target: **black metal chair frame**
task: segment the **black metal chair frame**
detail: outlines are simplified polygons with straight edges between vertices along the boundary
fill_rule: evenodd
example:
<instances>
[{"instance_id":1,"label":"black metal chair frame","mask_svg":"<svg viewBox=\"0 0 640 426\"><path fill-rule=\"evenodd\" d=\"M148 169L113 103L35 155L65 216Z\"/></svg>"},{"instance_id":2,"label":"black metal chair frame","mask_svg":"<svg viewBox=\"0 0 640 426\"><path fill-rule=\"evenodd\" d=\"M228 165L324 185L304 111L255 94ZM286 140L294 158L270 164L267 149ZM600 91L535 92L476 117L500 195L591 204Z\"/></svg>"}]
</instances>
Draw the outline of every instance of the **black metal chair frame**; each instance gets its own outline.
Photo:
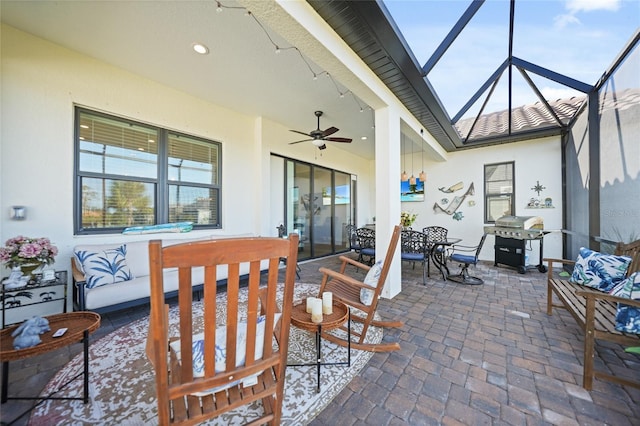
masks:
<instances>
[{"instance_id":1,"label":"black metal chair frame","mask_svg":"<svg viewBox=\"0 0 640 426\"><path fill-rule=\"evenodd\" d=\"M287 237L287 233L286 228L284 225L285 224L281 224L275 228L278 230L278 237L281 238L285 238ZM299 280L300 276L299 273L301 270L298 264L296 262L296 275ZM280 260L286 265L286 258L281 258Z\"/></svg>"},{"instance_id":2,"label":"black metal chair frame","mask_svg":"<svg viewBox=\"0 0 640 426\"><path fill-rule=\"evenodd\" d=\"M358 261L365 264L372 265L375 261L375 230L369 228L363 227L356 230L357 239L357 243L360 247L360 251L358 253ZM367 259L365 260L365 256Z\"/></svg>"},{"instance_id":3,"label":"black metal chair frame","mask_svg":"<svg viewBox=\"0 0 640 426\"><path fill-rule=\"evenodd\" d=\"M477 246L453 245L450 250L449 255L449 259L460 264L461 268L459 275L450 275L448 279L461 284L472 285L481 285L484 281L480 278L469 275L468 269L470 265L476 265L479 260L479 255L486 238L487 234L483 234L479 243ZM473 255L465 254L463 253L474 253Z\"/></svg>"},{"instance_id":4,"label":"black metal chair frame","mask_svg":"<svg viewBox=\"0 0 640 426\"><path fill-rule=\"evenodd\" d=\"M428 258L425 234L423 232L407 229L401 231L401 260L404 261L411 262L414 269L416 261L422 263L423 273L423 285L426 285L426 270L425 263L428 262Z\"/></svg>"},{"instance_id":5,"label":"black metal chair frame","mask_svg":"<svg viewBox=\"0 0 640 426\"><path fill-rule=\"evenodd\" d=\"M440 226L428 226L423 228L423 232L425 236L426 253L427 271L427 276L431 277L430 276L430 268L431 258L433 255L434 246L433 242L446 241L448 232L448 229ZM444 253L440 253L440 254L444 256Z\"/></svg>"},{"instance_id":6,"label":"black metal chair frame","mask_svg":"<svg viewBox=\"0 0 640 426\"><path fill-rule=\"evenodd\" d=\"M359 254L361 248L358 243L356 231L357 229L357 225L348 223L345 227L345 231L348 238L349 246L349 250Z\"/></svg>"}]
</instances>

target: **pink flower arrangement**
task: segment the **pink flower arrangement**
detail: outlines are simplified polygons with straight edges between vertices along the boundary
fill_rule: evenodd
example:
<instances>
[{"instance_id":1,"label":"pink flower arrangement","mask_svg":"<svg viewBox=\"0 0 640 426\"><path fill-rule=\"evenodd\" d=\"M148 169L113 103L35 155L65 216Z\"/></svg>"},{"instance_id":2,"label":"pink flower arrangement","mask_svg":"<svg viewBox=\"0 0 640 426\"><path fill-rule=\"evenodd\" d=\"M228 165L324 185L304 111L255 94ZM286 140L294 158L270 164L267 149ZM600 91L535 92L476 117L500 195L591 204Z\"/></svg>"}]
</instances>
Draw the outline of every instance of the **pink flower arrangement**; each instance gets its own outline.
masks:
<instances>
[{"instance_id":1,"label":"pink flower arrangement","mask_svg":"<svg viewBox=\"0 0 640 426\"><path fill-rule=\"evenodd\" d=\"M5 241L5 247L0 248L0 262L4 263L9 268L30 264L38 263L49 264L53 263L54 257L58 254L58 250L56 246L52 245L48 238L33 238L18 236Z\"/></svg>"}]
</instances>

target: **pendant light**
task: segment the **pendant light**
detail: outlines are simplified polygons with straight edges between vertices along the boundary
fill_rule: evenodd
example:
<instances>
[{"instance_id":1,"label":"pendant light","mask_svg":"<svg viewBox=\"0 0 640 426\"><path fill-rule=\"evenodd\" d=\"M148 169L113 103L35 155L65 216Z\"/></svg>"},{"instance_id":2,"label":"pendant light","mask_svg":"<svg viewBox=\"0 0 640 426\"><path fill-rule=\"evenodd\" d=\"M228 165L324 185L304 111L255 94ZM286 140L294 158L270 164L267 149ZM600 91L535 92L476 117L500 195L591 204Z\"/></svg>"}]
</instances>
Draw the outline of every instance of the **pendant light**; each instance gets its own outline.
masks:
<instances>
[{"instance_id":1,"label":"pendant light","mask_svg":"<svg viewBox=\"0 0 640 426\"><path fill-rule=\"evenodd\" d=\"M401 153L403 157L403 168L404 170L401 175L401 182L408 180L408 176L406 172L406 163L406 159L404 156L404 138L402 133L401 136Z\"/></svg>"},{"instance_id":2,"label":"pendant light","mask_svg":"<svg viewBox=\"0 0 640 426\"><path fill-rule=\"evenodd\" d=\"M424 183L426 180L426 174L424 171L424 148L423 143L424 145L424 140L423 129L420 130L422 141L421 139L421 144L422 164L422 170L419 176L420 181Z\"/></svg>"},{"instance_id":3,"label":"pendant light","mask_svg":"<svg viewBox=\"0 0 640 426\"><path fill-rule=\"evenodd\" d=\"M414 145L413 141L411 141L412 153L412 163L411 161L412 169L412 174L409 180L410 185L416 185L416 179L413 173L414 168L413 164L414 150Z\"/></svg>"}]
</instances>

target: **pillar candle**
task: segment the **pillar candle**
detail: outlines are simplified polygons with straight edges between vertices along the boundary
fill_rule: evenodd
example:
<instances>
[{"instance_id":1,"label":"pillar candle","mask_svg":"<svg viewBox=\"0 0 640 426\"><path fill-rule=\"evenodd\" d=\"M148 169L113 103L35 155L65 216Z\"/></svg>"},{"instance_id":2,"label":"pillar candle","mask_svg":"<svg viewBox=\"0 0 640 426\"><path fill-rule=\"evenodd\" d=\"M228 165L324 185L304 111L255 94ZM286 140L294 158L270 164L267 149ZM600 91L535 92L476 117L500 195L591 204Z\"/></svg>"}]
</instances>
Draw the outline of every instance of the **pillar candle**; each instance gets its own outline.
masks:
<instances>
[{"instance_id":1,"label":"pillar candle","mask_svg":"<svg viewBox=\"0 0 640 426\"><path fill-rule=\"evenodd\" d=\"M306 300L306 312L310 314L312 311L312 306L314 297L308 297Z\"/></svg>"},{"instance_id":2,"label":"pillar candle","mask_svg":"<svg viewBox=\"0 0 640 426\"><path fill-rule=\"evenodd\" d=\"M314 298L312 303L312 307L311 318L313 323L321 323L323 319L322 310L322 300L318 298Z\"/></svg>"},{"instance_id":3,"label":"pillar candle","mask_svg":"<svg viewBox=\"0 0 640 426\"><path fill-rule=\"evenodd\" d=\"M332 293L330 292L323 292L322 297L322 310L323 314L332 314Z\"/></svg>"}]
</instances>

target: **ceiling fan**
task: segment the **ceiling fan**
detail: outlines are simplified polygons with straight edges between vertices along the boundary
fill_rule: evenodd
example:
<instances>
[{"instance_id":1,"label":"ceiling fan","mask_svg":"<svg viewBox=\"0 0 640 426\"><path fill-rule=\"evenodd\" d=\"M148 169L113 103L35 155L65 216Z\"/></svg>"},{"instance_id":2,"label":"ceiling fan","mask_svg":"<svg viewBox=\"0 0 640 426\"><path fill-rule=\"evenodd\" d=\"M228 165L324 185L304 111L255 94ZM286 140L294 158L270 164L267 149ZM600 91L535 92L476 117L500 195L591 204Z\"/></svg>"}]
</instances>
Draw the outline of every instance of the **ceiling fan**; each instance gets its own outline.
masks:
<instances>
[{"instance_id":1,"label":"ceiling fan","mask_svg":"<svg viewBox=\"0 0 640 426\"><path fill-rule=\"evenodd\" d=\"M319 121L320 123L320 118L324 113L321 111L314 111L317 118L317 129L307 133L295 130L289 130L292 132L304 135L309 137L311 139L305 139L289 143L290 144L295 144L310 141L321 150L326 149L325 141L347 143L351 143L352 139L348 138L336 137L328 137L331 135L339 131L339 129L335 127L331 127L323 131L320 128Z\"/></svg>"}]
</instances>

